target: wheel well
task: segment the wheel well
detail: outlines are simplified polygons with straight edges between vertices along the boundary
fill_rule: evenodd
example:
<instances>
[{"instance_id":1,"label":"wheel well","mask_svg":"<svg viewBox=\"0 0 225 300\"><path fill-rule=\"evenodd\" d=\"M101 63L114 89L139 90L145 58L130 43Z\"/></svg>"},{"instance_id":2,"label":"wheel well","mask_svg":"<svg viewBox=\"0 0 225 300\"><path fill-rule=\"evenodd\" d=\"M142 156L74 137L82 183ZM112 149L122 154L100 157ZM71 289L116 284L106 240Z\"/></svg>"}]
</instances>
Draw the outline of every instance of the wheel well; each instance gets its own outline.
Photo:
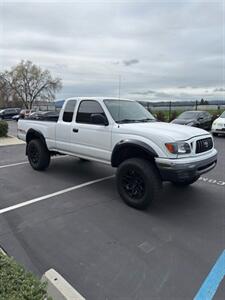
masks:
<instances>
[{"instance_id":1,"label":"wheel well","mask_svg":"<svg viewBox=\"0 0 225 300\"><path fill-rule=\"evenodd\" d=\"M114 151L113 152L111 163L113 167L117 167L124 161L131 158L141 158L150 161L154 163L154 158L156 155L148 150L144 148L137 145L132 145L134 146L128 145L130 146L124 146Z\"/></svg>"},{"instance_id":2,"label":"wheel well","mask_svg":"<svg viewBox=\"0 0 225 300\"><path fill-rule=\"evenodd\" d=\"M34 139L40 139L46 147L47 147L44 136L39 132L35 130L31 129L27 132L26 139L27 146L28 144L29 142ZM26 148L26 156L27 154L27 147Z\"/></svg>"}]
</instances>

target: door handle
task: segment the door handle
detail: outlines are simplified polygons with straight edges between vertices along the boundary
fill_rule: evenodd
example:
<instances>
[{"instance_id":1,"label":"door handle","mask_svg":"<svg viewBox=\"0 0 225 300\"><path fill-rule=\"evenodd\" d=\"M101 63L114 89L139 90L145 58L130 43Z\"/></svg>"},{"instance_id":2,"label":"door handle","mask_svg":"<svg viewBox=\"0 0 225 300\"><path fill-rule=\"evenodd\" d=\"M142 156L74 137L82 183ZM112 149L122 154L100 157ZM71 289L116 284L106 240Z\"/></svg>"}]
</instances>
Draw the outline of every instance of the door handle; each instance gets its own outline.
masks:
<instances>
[{"instance_id":1,"label":"door handle","mask_svg":"<svg viewBox=\"0 0 225 300\"><path fill-rule=\"evenodd\" d=\"M73 128L73 132L76 133L78 133L79 129L75 128Z\"/></svg>"}]
</instances>

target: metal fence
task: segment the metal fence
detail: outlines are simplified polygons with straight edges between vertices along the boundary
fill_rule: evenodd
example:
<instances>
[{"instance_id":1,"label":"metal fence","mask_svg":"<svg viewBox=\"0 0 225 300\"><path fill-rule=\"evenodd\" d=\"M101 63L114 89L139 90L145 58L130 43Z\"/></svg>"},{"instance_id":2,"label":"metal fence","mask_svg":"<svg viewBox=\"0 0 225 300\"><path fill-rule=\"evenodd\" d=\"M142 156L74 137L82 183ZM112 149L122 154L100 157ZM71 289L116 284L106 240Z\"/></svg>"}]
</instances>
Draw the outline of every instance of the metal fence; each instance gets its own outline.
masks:
<instances>
[{"instance_id":1,"label":"metal fence","mask_svg":"<svg viewBox=\"0 0 225 300\"><path fill-rule=\"evenodd\" d=\"M186 101L185 103L173 101L167 102L161 103L163 102L146 102L142 101L141 104L151 112L154 113L158 112L162 112L167 113L169 120L174 112L180 113L184 111L191 110L191 111L195 110L204 111L212 111L218 114L222 113L225 109L225 103L223 102L203 104L197 101L188 103Z\"/></svg>"}]
</instances>

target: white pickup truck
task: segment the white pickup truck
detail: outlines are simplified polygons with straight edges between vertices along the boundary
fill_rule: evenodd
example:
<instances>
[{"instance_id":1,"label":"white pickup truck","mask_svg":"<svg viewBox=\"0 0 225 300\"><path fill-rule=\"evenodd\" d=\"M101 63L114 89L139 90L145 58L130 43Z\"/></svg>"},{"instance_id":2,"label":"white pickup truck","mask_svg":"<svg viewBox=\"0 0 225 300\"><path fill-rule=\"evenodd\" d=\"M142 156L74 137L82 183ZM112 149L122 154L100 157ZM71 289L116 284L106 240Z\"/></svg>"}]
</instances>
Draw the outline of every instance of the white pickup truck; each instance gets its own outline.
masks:
<instances>
[{"instance_id":1,"label":"white pickup truck","mask_svg":"<svg viewBox=\"0 0 225 300\"><path fill-rule=\"evenodd\" d=\"M194 183L203 174L214 168L217 162L217 151L214 147L213 138L209 133L201 129L187 126L157 122L153 116L139 103L131 100L110 98L91 98L71 98L66 100L57 120L52 121L34 120L30 119L19 120L18 127L18 137L27 143L26 152L31 166L36 170L45 170L49 165L51 156L57 154L65 154L75 156L81 159L102 162L117 168L117 186L119 194L128 205L141 209L146 208L153 200L157 199L163 181L169 181L175 184L184 186Z\"/></svg>"}]
</instances>

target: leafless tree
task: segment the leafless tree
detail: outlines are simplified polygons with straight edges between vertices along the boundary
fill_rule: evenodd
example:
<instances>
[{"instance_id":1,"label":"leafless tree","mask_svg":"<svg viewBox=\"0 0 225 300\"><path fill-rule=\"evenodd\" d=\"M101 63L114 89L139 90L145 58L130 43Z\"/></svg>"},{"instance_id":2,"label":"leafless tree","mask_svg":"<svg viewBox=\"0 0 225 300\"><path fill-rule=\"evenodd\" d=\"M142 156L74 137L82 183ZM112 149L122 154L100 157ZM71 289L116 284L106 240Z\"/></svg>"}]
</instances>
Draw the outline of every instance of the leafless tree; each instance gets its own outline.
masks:
<instances>
[{"instance_id":1,"label":"leafless tree","mask_svg":"<svg viewBox=\"0 0 225 300\"><path fill-rule=\"evenodd\" d=\"M6 89L12 92L21 100L23 104L27 109L31 109L35 101L39 100L50 101L55 98L55 93L62 88L62 82L60 78L53 78L49 70L44 70L30 61L21 61L18 65L12 67L10 71L6 71L0 74L0 83L5 86Z\"/></svg>"},{"instance_id":2,"label":"leafless tree","mask_svg":"<svg viewBox=\"0 0 225 300\"><path fill-rule=\"evenodd\" d=\"M0 79L0 107L6 107L8 106L12 96L12 91L8 84L4 81Z\"/></svg>"}]
</instances>

